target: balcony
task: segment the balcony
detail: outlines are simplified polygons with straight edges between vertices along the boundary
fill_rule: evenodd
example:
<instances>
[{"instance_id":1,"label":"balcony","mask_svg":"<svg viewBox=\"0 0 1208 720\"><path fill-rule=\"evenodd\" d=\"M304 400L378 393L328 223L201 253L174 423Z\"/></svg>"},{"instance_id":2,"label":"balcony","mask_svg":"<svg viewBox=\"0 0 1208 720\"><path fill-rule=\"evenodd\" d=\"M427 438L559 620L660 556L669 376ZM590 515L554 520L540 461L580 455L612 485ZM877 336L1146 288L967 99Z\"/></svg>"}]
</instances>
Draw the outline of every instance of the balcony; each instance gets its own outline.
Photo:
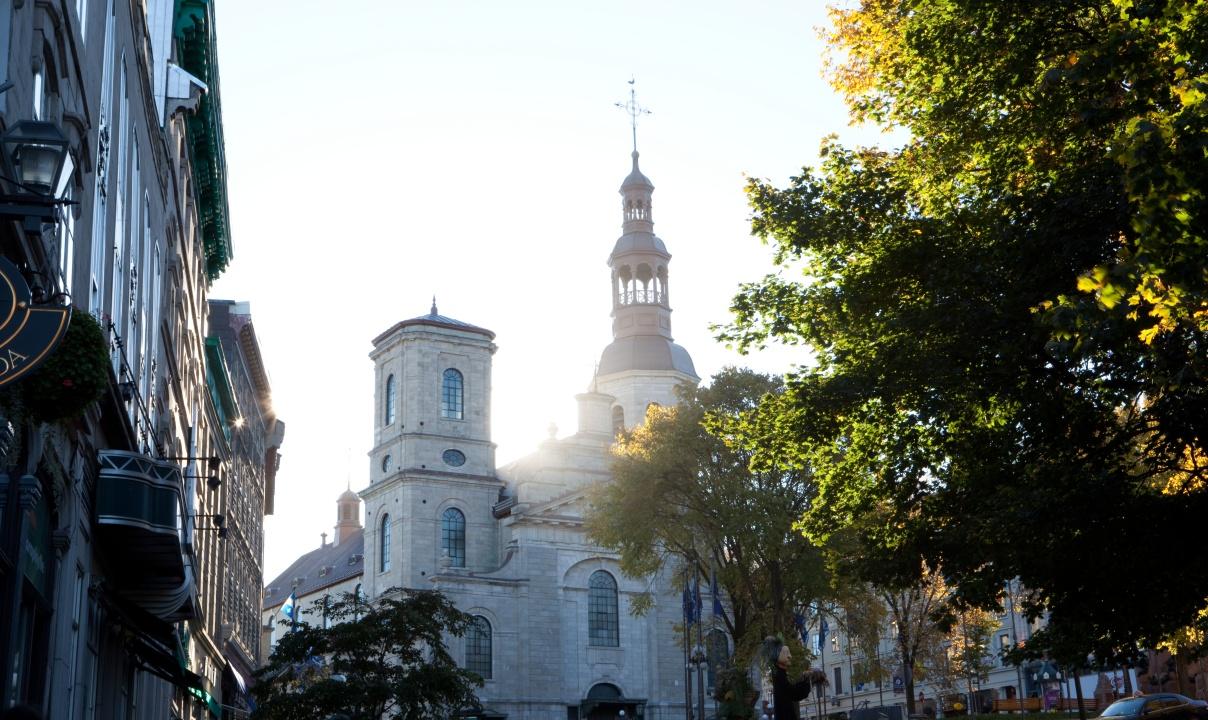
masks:
<instances>
[{"instance_id":1,"label":"balcony","mask_svg":"<svg viewBox=\"0 0 1208 720\"><path fill-rule=\"evenodd\" d=\"M121 594L151 614L165 621L174 621L194 617L196 586L191 563L186 555L184 521L186 517L181 472L177 465L136 453L114 450L103 450L98 453L99 470L96 494L96 522L98 541L105 555L112 583Z\"/></svg>"}]
</instances>

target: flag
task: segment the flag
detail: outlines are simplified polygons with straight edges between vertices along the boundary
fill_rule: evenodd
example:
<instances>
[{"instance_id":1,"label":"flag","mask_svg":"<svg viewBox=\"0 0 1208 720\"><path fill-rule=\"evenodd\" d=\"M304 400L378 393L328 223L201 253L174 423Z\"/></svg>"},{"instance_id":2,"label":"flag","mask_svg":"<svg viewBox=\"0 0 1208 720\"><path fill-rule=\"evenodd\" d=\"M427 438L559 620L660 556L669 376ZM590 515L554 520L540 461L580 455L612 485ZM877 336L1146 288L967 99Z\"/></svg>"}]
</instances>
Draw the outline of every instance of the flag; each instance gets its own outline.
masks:
<instances>
[{"instance_id":1,"label":"flag","mask_svg":"<svg viewBox=\"0 0 1208 720\"><path fill-rule=\"evenodd\" d=\"M803 614L795 612L793 618L794 624L800 636L803 647L811 648L808 635L808 629L806 625L806 619Z\"/></svg>"},{"instance_id":2,"label":"flag","mask_svg":"<svg viewBox=\"0 0 1208 720\"><path fill-rule=\"evenodd\" d=\"M295 628L297 619L296 614L296 609L297 599L295 590L282 605L281 611L284 616L290 619L291 625L291 631Z\"/></svg>"},{"instance_id":3,"label":"flag","mask_svg":"<svg viewBox=\"0 0 1208 720\"><path fill-rule=\"evenodd\" d=\"M711 584L712 604L712 611L715 618L724 616L724 610L720 598L716 574L715 569L712 574Z\"/></svg>"},{"instance_id":4,"label":"flag","mask_svg":"<svg viewBox=\"0 0 1208 720\"><path fill-rule=\"evenodd\" d=\"M823 617L820 621L819 640L820 644L824 644L828 633L828 625L826 620Z\"/></svg>"},{"instance_id":5,"label":"flag","mask_svg":"<svg viewBox=\"0 0 1208 720\"><path fill-rule=\"evenodd\" d=\"M689 584L685 580L685 586L683 592L682 605L684 620L686 626L690 626L695 622L693 601Z\"/></svg>"},{"instance_id":6,"label":"flag","mask_svg":"<svg viewBox=\"0 0 1208 720\"><path fill-rule=\"evenodd\" d=\"M693 590L692 594L693 600L694 618L696 622L700 622L702 615L702 605L699 584L699 574L695 574L693 582Z\"/></svg>"}]
</instances>

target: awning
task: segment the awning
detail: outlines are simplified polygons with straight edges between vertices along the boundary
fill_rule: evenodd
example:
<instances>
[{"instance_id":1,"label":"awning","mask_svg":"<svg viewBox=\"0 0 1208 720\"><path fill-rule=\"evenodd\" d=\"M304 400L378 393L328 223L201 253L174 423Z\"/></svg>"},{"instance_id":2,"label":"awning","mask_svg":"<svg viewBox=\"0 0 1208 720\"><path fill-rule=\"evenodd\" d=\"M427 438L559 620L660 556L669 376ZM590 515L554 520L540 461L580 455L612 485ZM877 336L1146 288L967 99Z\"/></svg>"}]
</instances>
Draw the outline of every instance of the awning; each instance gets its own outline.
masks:
<instances>
[{"instance_id":1,"label":"awning","mask_svg":"<svg viewBox=\"0 0 1208 720\"><path fill-rule=\"evenodd\" d=\"M185 667L181 661L183 654L179 638L172 625L154 617L137 606L110 591L99 594L110 617L127 630L127 645L133 657L143 669L189 692L204 690L205 680Z\"/></svg>"},{"instance_id":2,"label":"awning","mask_svg":"<svg viewBox=\"0 0 1208 720\"><path fill-rule=\"evenodd\" d=\"M221 718L222 712L222 705L206 690L199 688L191 687L189 690L190 694L197 698L206 704L207 708L212 715L217 718Z\"/></svg>"}]
</instances>

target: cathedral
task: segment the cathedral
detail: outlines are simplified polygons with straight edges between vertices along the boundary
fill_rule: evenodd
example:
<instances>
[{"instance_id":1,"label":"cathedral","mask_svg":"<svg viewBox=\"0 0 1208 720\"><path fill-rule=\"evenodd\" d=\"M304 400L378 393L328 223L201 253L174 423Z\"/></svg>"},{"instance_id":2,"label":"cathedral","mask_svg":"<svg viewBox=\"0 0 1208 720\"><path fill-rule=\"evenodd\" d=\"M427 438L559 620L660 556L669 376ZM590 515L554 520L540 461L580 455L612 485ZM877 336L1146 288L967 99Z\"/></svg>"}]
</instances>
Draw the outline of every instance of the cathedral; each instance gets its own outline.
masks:
<instances>
[{"instance_id":1,"label":"cathedral","mask_svg":"<svg viewBox=\"0 0 1208 720\"><path fill-rule=\"evenodd\" d=\"M370 483L358 494L364 505L364 527L351 527L352 493L341 496L336 542L306 555L266 588L265 611L268 619L295 587L300 605L324 592L357 586L370 600L395 587L438 589L475 620L468 634L450 645L462 666L483 676L480 717L556 720L683 717L685 699L684 655L675 626L682 621L680 594L666 577L630 578L623 575L613 554L590 543L583 525L587 489L609 478L610 448L616 432L641 422L650 404L674 404L677 385L699 382L690 355L672 339L669 271L671 254L653 231L651 203L654 184L640 172L635 149L630 173L621 184L623 230L609 257L613 340L604 350L586 392L578 395L578 429L570 436L545 440L531 455L497 468L490 429L493 331L439 314L435 302L429 313L399 322L373 339L375 381L374 426ZM655 594L654 606L642 617L629 614L630 599L645 591Z\"/></svg>"}]
</instances>

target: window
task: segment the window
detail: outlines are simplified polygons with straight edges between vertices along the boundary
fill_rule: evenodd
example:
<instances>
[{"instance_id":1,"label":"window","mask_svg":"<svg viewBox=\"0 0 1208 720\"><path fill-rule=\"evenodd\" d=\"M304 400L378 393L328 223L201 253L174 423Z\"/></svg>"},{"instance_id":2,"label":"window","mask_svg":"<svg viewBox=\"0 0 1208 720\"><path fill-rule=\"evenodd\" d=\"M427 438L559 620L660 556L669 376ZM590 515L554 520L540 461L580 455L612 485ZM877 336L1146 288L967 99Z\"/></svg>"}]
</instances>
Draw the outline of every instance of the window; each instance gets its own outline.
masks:
<instances>
[{"instance_id":1,"label":"window","mask_svg":"<svg viewBox=\"0 0 1208 720\"><path fill-rule=\"evenodd\" d=\"M833 652L838 653L840 650L840 646L839 637L837 633L831 636L831 648Z\"/></svg>"},{"instance_id":2,"label":"window","mask_svg":"<svg viewBox=\"0 0 1208 720\"><path fill-rule=\"evenodd\" d=\"M462 452L456 449L448 449L443 452L442 457L443 462L452 467L459 467L465 464L466 456Z\"/></svg>"},{"instance_id":3,"label":"window","mask_svg":"<svg viewBox=\"0 0 1208 720\"><path fill-rule=\"evenodd\" d=\"M384 514L380 522L379 547L379 572L387 572L390 568L390 559L391 537L390 518L389 514Z\"/></svg>"},{"instance_id":4,"label":"window","mask_svg":"<svg viewBox=\"0 0 1208 720\"><path fill-rule=\"evenodd\" d=\"M484 679L492 679L492 631L489 621L483 616L474 616L467 630L465 638L465 669L478 674Z\"/></svg>"},{"instance_id":5,"label":"window","mask_svg":"<svg viewBox=\"0 0 1208 720\"><path fill-rule=\"evenodd\" d=\"M441 414L443 418L463 419L464 384L461 372L450 367L443 372L442 391Z\"/></svg>"},{"instance_id":6,"label":"window","mask_svg":"<svg viewBox=\"0 0 1208 720\"><path fill-rule=\"evenodd\" d=\"M382 457L381 464L381 468L383 473L389 473L392 469L392 456L388 454Z\"/></svg>"},{"instance_id":7,"label":"window","mask_svg":"<svg viewBox=\"0 0 1208 720\"><path fill-rule=\"evenodd\" d=\"M388 376L385 385L385 400L384 425L390 425L394 423L396 418L396 383L394 375L392 374Z\"/></svg>"},{"instance_id":8,"label":"window","mask_svg":"<svg viewBox=\"0 0 1208 720\"><path fill-rule=\"evenodd\" d=\"M460 568L466 566L465 531L465 519L463 513L455 508L447 508L442 515L442 530L441 545L443 553L449 557L451 566Z\"/></svg>"},{"instance_id":9,"label":"window","mask_svg":"<svg viewBox=\"0 0 1208 720\"><path fill-rule=\"evenodd\" d=\"M834 667L834 692L836 695L843 694L842 675L841 667Z\"/></svg>"},{"instance_id":10,"label":"window","mask_svg":"<svg viewBox=\"0 0 1208 720\"><path fill-rule=\"evenodd\" d=\"M624 423L624 409L619 405L617 405L612 408L612 429L614 436L623 432L625 428Z\"/></svg>"},{"instance_id":11,"label":"window","mask_svg":"<svg viewBox=\"0 0 1208 720\"><path fill-rule=\"evenodd\" d=\"M619 633L617 587L615 580L608 572L602 570L592 573L589 582L588 608L589 644L596 646L619 647Z\"/></svg>"},{"instance_id":12,"label":"window","mask_svg":"<svg viewBox=\"0 0 1208 720\"><path fill-rule=\"evenodd\" d=\"M45 79L43 68L39 68L34 71L32 85L33 107L33 117L36 121L45 119L46 113Z\"/></svg>"}]
</instances>

